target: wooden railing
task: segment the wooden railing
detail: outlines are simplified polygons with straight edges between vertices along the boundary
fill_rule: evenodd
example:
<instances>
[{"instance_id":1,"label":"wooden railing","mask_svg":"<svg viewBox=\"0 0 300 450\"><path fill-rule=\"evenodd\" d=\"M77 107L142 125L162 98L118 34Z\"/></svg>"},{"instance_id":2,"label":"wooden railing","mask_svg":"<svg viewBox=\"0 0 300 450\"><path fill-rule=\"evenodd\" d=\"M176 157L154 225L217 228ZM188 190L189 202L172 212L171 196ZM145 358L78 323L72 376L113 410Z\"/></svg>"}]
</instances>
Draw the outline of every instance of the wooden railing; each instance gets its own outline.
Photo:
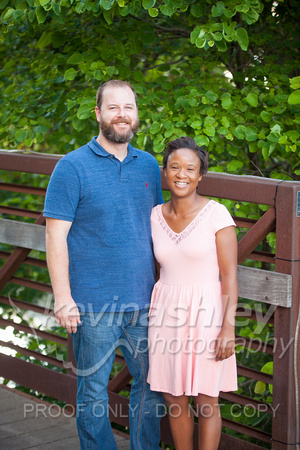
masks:
<instances>
[{"instance_id":1,"label":"wooden railing","mask_svg":"<svg viewBox=\"0 0 300 450\"><path fill-rule=\"evenodd\" d=\"M277 450L300 448L299 388L300 358L299 332L300 314L299 286L300 280L300 183L254 177L229 175L218 173L208 173L200 184L199 191L204 195L222 200L229 199L235 202L235 210L244 203L264 205L259 211L265 210L257 220L237 214L234 218L240 230L238 268L240 306L238 310L237 321L250 320L259 327L263 322L274 325L274 334L268 341L244 335L242 326L236 338L241 352L248 352L247 364L238 364L238 373L241 384L261 382L273 386L273 399L241 393L221 393L220 402L231 406L232 417L224 414L223 427L237 433L236 437L222 432L220 449L249 449L270 448ZM33 289L37 292L52 294L50 283L41 282L32 277L21 278L17 273L20 266L38 267L46 272L44 233L44 220L41 209L22 208L4 201L0 206L0 246L0 258L3 262L0 272L0 304L13 306L19 313L29 311L33 314L53 315L51 307L30 302L21 294L16 298L11 298L9 286L21 286L24 291ZM76 388L76 378L73 368L75 364L70 336L62 337L58 333L2 317L0 323L2 329L10 326L19 331L68 348L68 356L65 360L17 345L11 342L0 341L2 348L11 349L27 357L27 361L0 352L0 376L21 385L75 406ZM0 151L0 176L8 171L45 175L51 174L60 156ZM120 395L120 391L129 391L131 377L121 354L117 354L116 361L124 367L111 379L108 387L111 407L111 421L128 427L128 398ZM45 195L46 188L15 183L0 182L0 190L20 193L25 196L29 194L39 197ZM236 420L239 412L264 413L267 421L272 421L271 433L251 424ZM258 353L273 356L273 375L254 368L252 362ZM173 444L166 415L162 420L162 441ZM276 233L276 254L272 254L265 244L265 237L272 232ZM262 268L249 267L251 261L261 262ZM113 412L119 410L116 405L122 405L122 414L116 416ZM162 176L163 190L167 188ZM35 255L30 255L31 250L36 250ZM31 363L29 358L36 362L44 364Z\"/></svg>"}]
</instances>

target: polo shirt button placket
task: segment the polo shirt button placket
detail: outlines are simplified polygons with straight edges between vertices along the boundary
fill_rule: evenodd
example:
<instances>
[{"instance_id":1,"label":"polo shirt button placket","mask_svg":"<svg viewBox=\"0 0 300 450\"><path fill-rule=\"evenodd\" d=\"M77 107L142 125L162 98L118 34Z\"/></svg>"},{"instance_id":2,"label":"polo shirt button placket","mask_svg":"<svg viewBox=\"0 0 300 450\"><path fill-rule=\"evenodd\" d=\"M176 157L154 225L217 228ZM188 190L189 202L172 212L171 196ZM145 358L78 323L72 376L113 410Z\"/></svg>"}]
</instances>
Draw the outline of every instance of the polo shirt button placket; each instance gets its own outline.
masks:
<instances>
[{"instance_id":1,"label":"polo shirt button placket","mask_svg":"<svg viewBox=\"0 0 300 450\"><path fill-rule=\"evenodd\" d=\"M128 181L128 176L124 175L125 165L129 162L127 161L124 165L124 161L120 163L120 180L121 182L125 182Z\"/></svg>"}]
</instances>

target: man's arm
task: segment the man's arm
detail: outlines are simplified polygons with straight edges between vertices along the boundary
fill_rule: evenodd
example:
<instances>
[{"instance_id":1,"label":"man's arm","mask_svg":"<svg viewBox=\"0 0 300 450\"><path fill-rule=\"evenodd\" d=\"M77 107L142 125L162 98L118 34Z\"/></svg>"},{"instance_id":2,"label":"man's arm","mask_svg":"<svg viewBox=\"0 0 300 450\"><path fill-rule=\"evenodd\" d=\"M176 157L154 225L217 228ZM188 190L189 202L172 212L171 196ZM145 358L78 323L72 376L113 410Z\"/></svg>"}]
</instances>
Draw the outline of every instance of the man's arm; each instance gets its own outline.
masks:
<instances>
[{"instance_id":1,"label":"man's arm","mask_svg":"<svg viewBox=\"0 0 300 450\"><path fill-rule=\"evenodd\" d=\"M69 333L77 331L77 324L80 323L80 316L79 311L72 297L71 292L69 278L69 257L67 243L67 238L72 222L50 218L47 218L46 223L46 242L47 262L53 289L55 301L54 311L57 323L66 328Z\"/></svg>"}]
</instances>

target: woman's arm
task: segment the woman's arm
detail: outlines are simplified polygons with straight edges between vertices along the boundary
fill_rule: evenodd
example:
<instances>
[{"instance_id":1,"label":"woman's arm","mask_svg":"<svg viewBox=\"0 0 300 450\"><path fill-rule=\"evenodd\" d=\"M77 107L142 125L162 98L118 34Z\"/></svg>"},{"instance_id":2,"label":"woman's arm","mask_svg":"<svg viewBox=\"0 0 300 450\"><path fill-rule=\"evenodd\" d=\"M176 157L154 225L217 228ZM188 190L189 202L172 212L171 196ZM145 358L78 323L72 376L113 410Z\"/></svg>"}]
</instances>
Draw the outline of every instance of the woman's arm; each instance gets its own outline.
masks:
<instances>
[{"instance_id":1,"label":"woman's arm","mask_svg":"<svg viewBox=\"0 0 300 450\"><path fill-rule=\"evenodd\" d=\"M155 281L157 282L159 280L160 276L160 266L158 262L154 256L155 268Z\"/></svg>"},{"instance_id":2,"label":"woman's arm","mask_svg":"<svg viewBox=\"0 0 300 450\"><path fill-rule=\"evenodd\" d=\"M237 263L237 240L235 230L233 226L230 226L220 230L216 234L216 243L218 260L221 278L223 311L223 318L222 327L217 339L215 348L216 358L217 361L225 359L229 357L234 353L235 345L235 320L236 306L238 298Z\"/></svg>"}]
</instances>

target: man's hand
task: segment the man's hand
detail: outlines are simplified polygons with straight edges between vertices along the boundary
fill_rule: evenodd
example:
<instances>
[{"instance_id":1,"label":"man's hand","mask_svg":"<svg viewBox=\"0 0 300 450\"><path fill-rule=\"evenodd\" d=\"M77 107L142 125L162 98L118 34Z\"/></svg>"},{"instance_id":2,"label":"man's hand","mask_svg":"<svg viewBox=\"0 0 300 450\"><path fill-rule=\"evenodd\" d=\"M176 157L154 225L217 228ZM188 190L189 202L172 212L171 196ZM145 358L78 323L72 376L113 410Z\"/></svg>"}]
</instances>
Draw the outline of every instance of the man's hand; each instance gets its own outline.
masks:
<instances>
[{"instance_id":1,"label":"man's hand","mask_svg":"<svg viewBox=\"0 0 300 450\"><path fill-rule=\"evenodd\" d=\"M215 347L215 356L216 354L215 360L217 361L221 361L228 358L234 354L235 348L235 338L234 331L228 332L221 330L216 340Z\"/></svg>"},{"instance_id":2,"label":"man's hand","mask_svg":"<svg viewBox=\"0 0 300 450\"><path fill-rule=\"evenodd\" d=\"M55 317L58 324L67 329L70 334L71 332L76 333L77 329L77 324L81 324L80 318L80 314L77 306L73 299L69 298L68 300L64 299L63 301L59 301L55 300L55 304L54 311Z\"/></svg>"}]
</instances>

